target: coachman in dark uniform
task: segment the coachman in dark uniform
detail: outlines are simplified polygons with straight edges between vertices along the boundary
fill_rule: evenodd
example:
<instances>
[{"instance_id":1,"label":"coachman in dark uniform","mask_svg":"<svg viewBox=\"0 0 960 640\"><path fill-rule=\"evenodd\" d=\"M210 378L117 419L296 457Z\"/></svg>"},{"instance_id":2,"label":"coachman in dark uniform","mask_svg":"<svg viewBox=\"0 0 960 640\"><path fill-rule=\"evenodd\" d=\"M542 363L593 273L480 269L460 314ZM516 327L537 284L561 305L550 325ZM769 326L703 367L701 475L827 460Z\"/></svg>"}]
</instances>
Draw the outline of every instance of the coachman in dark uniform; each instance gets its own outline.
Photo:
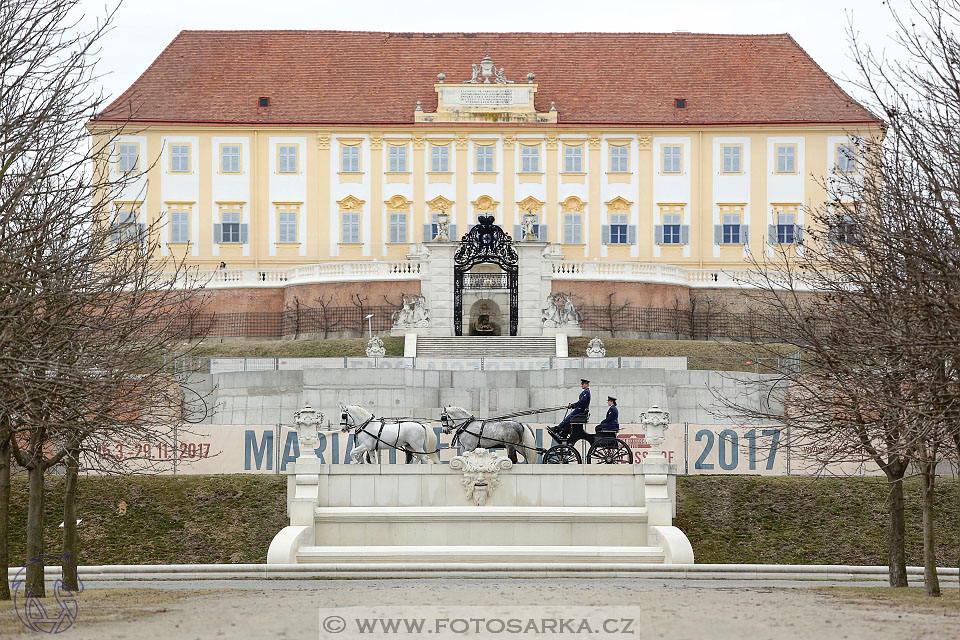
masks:
<instances>
[{"instance_id":1,"label":"coachman in dark uniform","mask_svg":"<svg viewBox=\"0 0 960 640\"><path fill-rule=\"evenodd\" d=\"M558 439L565 438L570 434L571 426L571 420L578 416L584 416L588 413L591 398L589 386L589 380L581 379L581 386L582 390L577 401L568 405L569 413L554 430L549 428L547 430L553 437ZM585 419L582 417L577 421L581 423Z\"/></svg>"},{"instance_id":2,"label":"coachman in dark uniform","mask_svg":"<svg viewBox=\"0 0 960 640\"><path fill-rule=\"evenodd\" d=\"M604 431L610 431L615 432L619 431L618 413L618 409L616 405L616 398L608 395L608 409L604 420L597 425L596 430L597 432Z\"/></svg>"}]
</instances>

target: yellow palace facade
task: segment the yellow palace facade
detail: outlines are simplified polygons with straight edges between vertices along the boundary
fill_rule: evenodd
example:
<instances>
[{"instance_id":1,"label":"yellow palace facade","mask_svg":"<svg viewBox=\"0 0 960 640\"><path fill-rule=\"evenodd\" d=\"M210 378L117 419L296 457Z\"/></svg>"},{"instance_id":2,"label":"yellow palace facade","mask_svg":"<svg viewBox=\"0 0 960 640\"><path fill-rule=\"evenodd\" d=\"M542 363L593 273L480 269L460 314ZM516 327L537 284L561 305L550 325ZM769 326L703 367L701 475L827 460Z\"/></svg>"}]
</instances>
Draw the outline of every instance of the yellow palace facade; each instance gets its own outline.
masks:
<instances>
[{"instance_id":1,"label":"yellow palace facade","mask_svg":"<svg viewBox=\"0 0 960 640\"><path fill-rule=\"evenodd\" d=\"M691 34L382 34L351 32L182 32L125 94L89 125L92 132L125 123L114 150L110 171L138 175L112 213L120 235L133 225L154 225L163 255L183 255L201 268L283 268L323 262L402 260L435 237L439 214L449 214L451 236L460 237L485 214L519 241L524 213L535 214L537 235L571 260L659 263L697 269L741 268L749 257L802 242L806 211L825 202L823 182L833 172L859 172L856 139L877 133L877 120L840 90L789 36L715 36Z\"/></svg>"}]
</instances>

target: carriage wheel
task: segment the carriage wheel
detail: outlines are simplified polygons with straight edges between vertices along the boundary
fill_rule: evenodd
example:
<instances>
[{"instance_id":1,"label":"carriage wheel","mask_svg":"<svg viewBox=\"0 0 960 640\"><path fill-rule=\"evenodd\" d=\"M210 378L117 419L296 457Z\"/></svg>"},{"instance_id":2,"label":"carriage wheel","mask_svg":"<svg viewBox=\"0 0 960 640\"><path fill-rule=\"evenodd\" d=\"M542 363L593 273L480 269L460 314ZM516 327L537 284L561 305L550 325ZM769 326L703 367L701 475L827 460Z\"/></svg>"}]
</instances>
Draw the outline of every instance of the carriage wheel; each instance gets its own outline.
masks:
<instances>
[{"instance_id":1,"label":"carriage wheel","mask_svg":"<svg viewBox=\"0 0 960 640\"><path fill-rule=\"evenodd\" d=\"M595 463L600 464L633 464L633 455L629 446L620 439L598 439L590 448L587 455L587 464Z\"/></svg>"},{"instance_id":2,"label":"carriage wheel","mask_svg":"<svg viewBox=\"0 0 960 640\"><path fill-rule=\"evenodd\" d=\"M544 453L542 462L545 464L581 464L582 460L579 452L572 446L568 444L559 444L550 448Z\"/></svg>"}]
</instances>

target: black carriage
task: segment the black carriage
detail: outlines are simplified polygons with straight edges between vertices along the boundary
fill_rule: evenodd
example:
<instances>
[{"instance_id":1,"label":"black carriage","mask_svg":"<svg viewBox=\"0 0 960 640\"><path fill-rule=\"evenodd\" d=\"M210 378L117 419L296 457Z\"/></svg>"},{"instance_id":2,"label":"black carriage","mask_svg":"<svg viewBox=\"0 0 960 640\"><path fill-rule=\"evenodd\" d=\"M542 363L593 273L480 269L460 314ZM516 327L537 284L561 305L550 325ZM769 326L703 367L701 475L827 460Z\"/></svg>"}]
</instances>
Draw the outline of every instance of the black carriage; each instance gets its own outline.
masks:
<instances>
[{"instance_id":1,"label":"black carriage","mask_svg":"<svg viewBox=\"0 0 960 640\"><path fill-rule=\"evenodd\" d=\"M610 430L599 430L593 434L587 433L585 429L589 416L589 412L574 415L570 421L570 432L568 436L560 440L544 452L542 462L546 464L582 464L582 456L575 445L582 440L589 442L590 446L586 456L586 463L609 464L633 464L633 456L632 451L628 445L617 437L617 432Z\"/></svg>"}]
</instances>

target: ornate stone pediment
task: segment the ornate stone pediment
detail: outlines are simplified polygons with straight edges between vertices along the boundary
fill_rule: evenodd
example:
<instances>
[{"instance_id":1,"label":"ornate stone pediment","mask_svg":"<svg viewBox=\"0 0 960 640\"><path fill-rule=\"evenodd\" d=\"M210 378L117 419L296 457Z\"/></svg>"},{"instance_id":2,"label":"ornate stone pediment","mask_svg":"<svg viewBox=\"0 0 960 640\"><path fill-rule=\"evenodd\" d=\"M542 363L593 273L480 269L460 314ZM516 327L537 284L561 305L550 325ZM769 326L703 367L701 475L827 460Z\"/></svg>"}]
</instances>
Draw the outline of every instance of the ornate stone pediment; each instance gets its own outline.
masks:
<instances>
[{"instance_id":1,"label":"ornate stone pediment","mask_svg":"<svg viewBox=\"0 0 960 640\"><path fill-rule=\"evenodd\" d=\"M412 203L412 202L402 195L397 194L393 196L385 202L388 208L392 210L407 211Z\"/></svg>"},{"instance_id":2,"label":"ornate stone pediment","mask_svg":"<svg viewBox=\"0 0 960 640\"><path fill-rule=\"evenodd\" d=\"M336 202L342 211L358 212L362 210L362 207L365 202L352 195L350 195Z\"/></svg>"},{"instance_id":3,"label":"ornate stone pediment","mask_svg":"<svg viewBox=\"0 0 960 640\"><path fill-rule=\"evenodd\" d=\"M461 482L468 500L479 506L484 506L489 498L499 486L500 482L499 475L501 470L509 469L514 465L509 459L499 456L489 450L480 448L462 454L453 458L450 463L450 468L461 471L462 475Z\"/></svg>"},{"instance_id":4,"label":"ornate stone pediment","mask_svg":"<svg viewBox=\"0 0 960 640\"><path fill-rule=\"evenodd\" d=\"M517 201L518 210L524 212L529 211L538 214L542 213L543 209L545 203L532 196L529 196L518 202Z\"/></svg>"},{"instance_id":5,"label":"ornate stone pediment","mask_svg":"<svg viewBox=\"0 0 960 640\"><path fill-rule=\"evenodd\" d=\"M570 196L561 203L561 211L564 213L580 213L584 210L586 203L576 196Z\"/></svg>"},{"instance_id":6,"label":"ornate stone pediment","mask_svg":"<svg viewBox=\"0 0 960 640\"><path fill-rule=\"evenodd\" d=\"M620 196L617 196L611 200L606 202L609 212L629 212L633 203Z\"/></svg>"},{"instance_id":7,"label":"ornate stone pediment","mask_svg":"<svg viewBox=\"0 0 960 640\"><path fill-rule=\"evenodd\" d=\"M451 212L454 202L439 194L438 196L427 202L430 214L439 213L443 211Z\"/></svg>"},{"instance_id":8,"label":"ornate stone pediment","mask_svg":"<svg viewBox=\"0 0 960 640\"><path fill-rule=\"evenodd\" d=\"M494 200L490 195L482 195L472 202L473 205L477 214L496 213L499 202Z\"/></svg>"}]
</instances>

